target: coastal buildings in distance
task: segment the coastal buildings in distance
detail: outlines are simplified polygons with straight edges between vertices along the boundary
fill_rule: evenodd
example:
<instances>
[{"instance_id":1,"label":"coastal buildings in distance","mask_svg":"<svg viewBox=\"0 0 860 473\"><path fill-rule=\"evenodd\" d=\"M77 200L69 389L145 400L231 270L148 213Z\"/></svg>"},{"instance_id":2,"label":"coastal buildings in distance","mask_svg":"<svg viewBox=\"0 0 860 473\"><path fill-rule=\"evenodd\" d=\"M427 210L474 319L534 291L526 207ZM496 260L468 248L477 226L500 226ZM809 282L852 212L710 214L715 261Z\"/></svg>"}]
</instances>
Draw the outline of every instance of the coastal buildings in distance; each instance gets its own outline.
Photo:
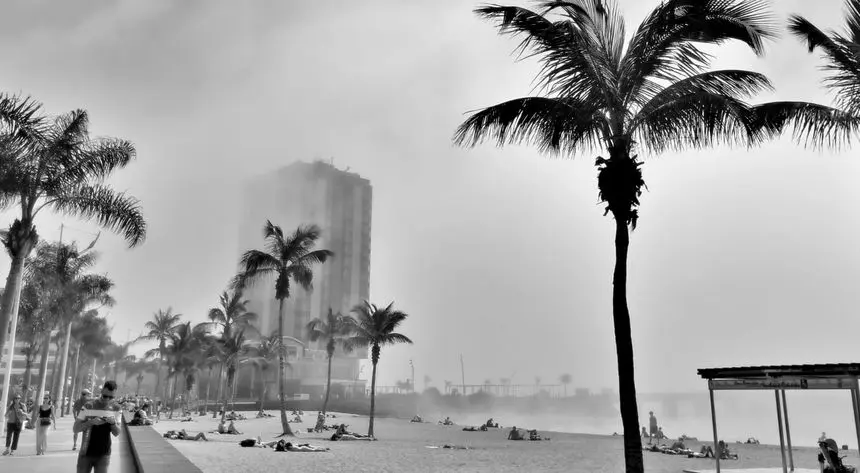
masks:
<instances>
[{"instance_id":1,"label":"coastal buildings in distance","mask_svg":"<svg viewBox=\"0 0 860 473\"><path fill-rule=\"evenodd\" d=\"M294 285L284 307L284 342L287 348L289 365L286 369L286 395L291 396L307 394L313 397L323 394L326 384L327 358L324 343L309 341L305 328L311 319L325 317L329 309L346 314L369 295L372 189L370 181L354 173L338 169L331 163L316 161L311 163L295 162L271 173L252 179L245 188L239 241L241 252L263 246L262 228L267 219L280 226L288 236L300 225L315 224L323 230L316 248L332 250L336 256L314 269L313 290L309 292ZM360 378L360 360L368 358L366 349L344 354L339 348L332 361L332 393L335 398L364 392L366 380ZM278 302L275 298L273 281L262 281L246 289L244 296L249 302L248 309L258 315L257 329L263 334L270 335L278 329ZM266 381L272 384L268 391L271 400L277 397L277 377Z\"/></svg>"}]
</instances>

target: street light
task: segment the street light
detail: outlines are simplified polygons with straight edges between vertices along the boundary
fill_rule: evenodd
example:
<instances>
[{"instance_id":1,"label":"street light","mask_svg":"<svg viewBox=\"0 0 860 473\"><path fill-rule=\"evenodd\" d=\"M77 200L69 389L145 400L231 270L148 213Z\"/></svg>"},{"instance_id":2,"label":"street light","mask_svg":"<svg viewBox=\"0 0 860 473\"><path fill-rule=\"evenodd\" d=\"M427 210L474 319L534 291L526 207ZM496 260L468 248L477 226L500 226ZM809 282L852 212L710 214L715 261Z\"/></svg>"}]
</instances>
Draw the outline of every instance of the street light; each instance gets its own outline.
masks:
<instances>
[{"instance_id":1,"label":"street light","mask_svg":"<svg viewBox=\"0 0 860 473\"><path fill-rule=\"evenodd\" d=\"M411 367L412 377L412 391L414 394L415 390L415 374L413 361L411 358L409 361Z\"/></svg>"}]
</instances>

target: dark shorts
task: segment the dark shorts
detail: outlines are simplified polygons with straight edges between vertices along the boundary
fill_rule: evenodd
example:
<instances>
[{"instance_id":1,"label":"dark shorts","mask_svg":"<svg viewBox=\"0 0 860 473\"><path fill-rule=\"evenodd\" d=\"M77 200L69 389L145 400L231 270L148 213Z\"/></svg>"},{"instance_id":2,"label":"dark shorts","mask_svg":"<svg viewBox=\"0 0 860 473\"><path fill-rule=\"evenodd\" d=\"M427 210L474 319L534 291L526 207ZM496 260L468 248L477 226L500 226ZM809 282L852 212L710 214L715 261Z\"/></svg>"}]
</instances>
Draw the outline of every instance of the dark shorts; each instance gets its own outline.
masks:
<instances>
[{"instance_id":1,"label":"dark shorts","mask_svg":"<svg viewBox=\"0 0 860 473\"><path fill-rule=\"evenodd\" d=\"M650 434L653 435L657 435L658 431L658 427L656 426L651 426L650 429Z\"/></svg>"},{"instance_id":2,"label":"dark shorts","mask_svg":"<svg viewBox=\"0 0 860 473\"><path fill-rule=\"evenodd\" d=\"M83 455L79 455L77 463L77 473L107 473L110 461L110 455L93 457Z\"/></svg>"}]
</instances>

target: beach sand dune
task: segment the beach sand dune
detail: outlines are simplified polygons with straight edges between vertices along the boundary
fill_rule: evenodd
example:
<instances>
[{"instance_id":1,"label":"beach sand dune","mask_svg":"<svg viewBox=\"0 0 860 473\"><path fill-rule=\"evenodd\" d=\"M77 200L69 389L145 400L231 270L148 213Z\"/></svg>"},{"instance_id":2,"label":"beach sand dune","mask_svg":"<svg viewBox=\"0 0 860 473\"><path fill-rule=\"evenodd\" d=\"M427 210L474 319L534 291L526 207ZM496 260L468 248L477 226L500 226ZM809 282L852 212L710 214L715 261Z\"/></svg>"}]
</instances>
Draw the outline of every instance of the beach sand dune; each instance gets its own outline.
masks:
<instances>
[{"instance_id":1,"label":"beach sand dune","mask_svg":"<svg viewBox=\"0 0 860 473\"><path fill-rule=\"evenodd\" d=\"M542 432L551 442L506 441L507 429L491 430L487 432L462 432L462 426L443 426L429 423L419 424L397 419L375 419L376 442L331 442L330 435L307 433L307 428L313 426L316 412L306 412L304 424L291 424L294 431L300 431L296 441L329 447L332 451L323 453L286 453L257 448L242 448L237 443L242 439L260 436L267 442L280 432L279 418L251 419L234 423L243 435L209 435L210 442L170 441L176 448L206 473L232 473L248 471L279 471L287 465L295 471L332 472L354 471L369 472L438 472L442 471L479 472L563 471L568 472L624 472L622 437L564 433ZM779 467L781 463L779 447L770 445L733 445L729 447L740 456L740 460L722 462L723 468L739 469L744 468ZM706 470L715 468L712 459L696 459L643 451L647 473L680 473L686 469ZM190 433L215 430L218 421L210 418L196 417L194 422L163 421L153 426L161 433L171 430L185 429ZM817 469L816 449L809 447L794 447L795 467ZM367 417L338 413L329 423L346 423L351 431L367 433ZM427 446L441 446L446 444L468 446L469 450L434 449ZM846 464L860 465L856 450L847 453ZM691 441L687 447L696 450L703 444Z\"/></svg>"}]
</instances>

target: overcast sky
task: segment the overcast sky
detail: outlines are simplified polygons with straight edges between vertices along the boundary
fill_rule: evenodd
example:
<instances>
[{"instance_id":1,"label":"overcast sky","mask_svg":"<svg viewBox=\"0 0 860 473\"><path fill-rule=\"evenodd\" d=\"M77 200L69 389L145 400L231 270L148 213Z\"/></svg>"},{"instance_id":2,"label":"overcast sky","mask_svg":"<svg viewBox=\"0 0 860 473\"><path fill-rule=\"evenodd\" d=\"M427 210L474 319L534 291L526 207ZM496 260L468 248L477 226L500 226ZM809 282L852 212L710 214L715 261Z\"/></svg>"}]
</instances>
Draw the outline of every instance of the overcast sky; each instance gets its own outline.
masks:
<instances>
[{"instance_id":1,"label":"overcast sky","mask_svg":"<svg viewBox=\"0 0 860 473\"><path fill-rule=\"evenodd\" d=\"M99 269L115 279L117 305L109 312L117 341L136 335L155 310L171 306L191 320L202 321L235 270L239 252L240 192L244 179L298 160L329 159L371 180L374 188L370 298L381 305L392 300L411 316L401 329L416 345L382 350L380 385L409 377L409 358L414 359L417 377L460 382L459 353L465 356L467 384L513 377L514 384L556 380L561 373L572 373L575 386L597 388L617 386L611 303L614 224L598 204L592 152L570 160L547 159L528 147L456 149L449 140L465 112L531 93L535 64L513 61L514 40L497 36L492 25L473 16L471 1L406 2L399 0L353 2L123 1L56 2L26 0L4 2L5 26L0 31L0 90L33 95L53 114L83 107L90 112L93 134L127 138L137 145L138 160L110 182L140 198L150 227L145 245L128 251L119 237L105 234L98 246L104 254ZM806 151L784 140L753 150L718 150L647 157L644 173L648 186L630 248L629 296L640 391L705 390L696 368L726 365L856 361L860 268L858 210L860 165L852 154ZM830 101L819 84L821 60L785 34L760 60L736 46L719 49L719 67L745 67L768 74L778 89L770 98ZM789 13L801 13L823 27L842 27L841 1L780 0L775 8L782 25ZM63 236L85 242L96 228L79 221L42 214L37 223L42 238L57 239L61 221L72 227ZM630 31L657 1L622 0ZM5 278L9 258L2 258L0 268ZM1 225L9 225L14 214L5 213Z\"/></svg>"}]
</instances>

